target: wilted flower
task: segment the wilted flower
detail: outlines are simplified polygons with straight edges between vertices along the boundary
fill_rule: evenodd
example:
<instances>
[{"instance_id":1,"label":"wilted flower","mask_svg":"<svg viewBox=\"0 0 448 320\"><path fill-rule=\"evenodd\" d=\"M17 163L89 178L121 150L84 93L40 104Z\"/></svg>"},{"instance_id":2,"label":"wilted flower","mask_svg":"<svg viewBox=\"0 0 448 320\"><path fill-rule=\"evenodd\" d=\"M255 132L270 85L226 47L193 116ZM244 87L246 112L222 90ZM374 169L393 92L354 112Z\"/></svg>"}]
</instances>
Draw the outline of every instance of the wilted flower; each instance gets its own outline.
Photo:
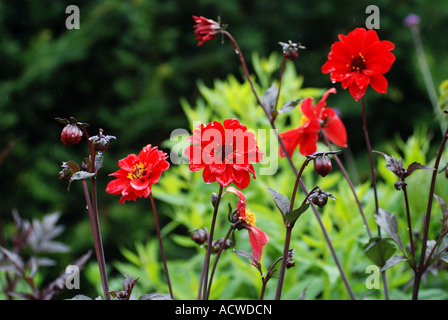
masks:
<instances>
[{"instance_id":1,"label":"wilted flower","mask_svg":"<svg viewBox=\"0 0 448 320\"><path fill-rule=\"evenodd\" d=\"M322 66L321 71L324 73L330 73L330 78L332 82L341 82L341 85L344 89L349 88L350 93L356 101L363 97L370 83L373 89L383 94L387 92L388 83L383 74L389 71L396 57L390 52L396 46L391 42L386 40L380 41L375 30L371 29L367 30L363 28L357 28L346 35L339 34L339 41L335 42L331 47L331 51L328 55L328 61Z\"/></svg>"},{"instance_id":2,"label":"wilted flower","mask_svg":"<svg viewBox=\"0 0 448 320\"><path fill-rule=\"evenodd\" d=\"M326 99L330 93L336 93L336 89L332 88L327 90L319 102L314 106L312 97L305 99L301 105L302 115L301 125L294 129L284 132L280 134L287 152L291 156L298 145L299 151L302 155L309 155L317 151L317 144L319 137L319 131L322 129L328 139L332 142L341 147L346 147L347 135L345 127L340 118L332 108L326 108ZM283 157L285 156L281 147L280 150L280 156Z\"/></svg>"},{"instance_id":3,"label":"wilted flower","mask_svg":"<svg viewBox=\"0 0 448 320\"><path fill-rule=\"evenodd\" d=\"M135 200L140 197L149 197L152 185L157 183L163 171L167 170L169 168L169 164L166 160L167 154L156 147L152 147L151 145L147 145L142 150L139 155L131 154L125 158L118 161L120 168L121 169L109 175L118 178L110 182L109 183L106 188L106 192L116 195L122 195L118 203L121 204L128 200Z\"/></svg>"},{"instance_id":4,"label":"wilted flower","mask_svg":"<svg viewBox=\"0 0 448 320\"><path fill-rule=\"evenodd\" d=\"M236 194L239 198L237 206L237 218L240 223L240 227L247 229L249 233L249 239L252 250L253 256L257 261L260 261L262 254L262 250L263 248L269 240L269 238L262 230L255 226L256 219L254 214L250 210L246 208L246 198L242 192L233 187L227 188L227 193L231 192Z\"/></svg>"},{"instance_id":5,"label":"wilted flower","mask_svg":"<svg viewBox=\"0 0 448 320\"><path fill-rule=\"evenodd\" d=\"M197 16L193 15L193 18L196 24L192 27L196 29L195 30L196 39L200 40L198 46L202 45L206 41L214 39L220 32L223 29L220 23L202 16Z\"/></svg>"}]
</instances>

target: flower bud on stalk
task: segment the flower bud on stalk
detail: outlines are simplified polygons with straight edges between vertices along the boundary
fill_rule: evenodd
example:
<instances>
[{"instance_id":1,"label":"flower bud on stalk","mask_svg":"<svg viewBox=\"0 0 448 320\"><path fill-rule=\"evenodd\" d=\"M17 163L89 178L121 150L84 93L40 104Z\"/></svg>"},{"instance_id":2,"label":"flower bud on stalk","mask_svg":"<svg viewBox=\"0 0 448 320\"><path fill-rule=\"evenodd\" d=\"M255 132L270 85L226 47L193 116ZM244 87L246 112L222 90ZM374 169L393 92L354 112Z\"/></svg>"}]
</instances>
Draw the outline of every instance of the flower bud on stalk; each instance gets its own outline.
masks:
<instances>
[{"instance_id":1,"label":"flower bud on stalk","mask_svg":"<svg viewBox=\"0 0 448 320\"><path fill-rule=\"evenodd\" d=\"M330 173L332 169L332 165L331 160L326 154L322 154L324 155L319 156L314 159L314 169L316 173L323 177Z\"/></svg>"},{"instance_id":2,"label":"flower bud on stalk","mask_svg":"<svg viewBox=\"0 0 448 320\"><path fill-rule=\"evenodd\" d=\"M71 146L78 143L81 139L83 135L83 133L81 129L75 124L67 124L64 128L61 133L61 141L67 146Z\"/></svg>"}]
</instances>

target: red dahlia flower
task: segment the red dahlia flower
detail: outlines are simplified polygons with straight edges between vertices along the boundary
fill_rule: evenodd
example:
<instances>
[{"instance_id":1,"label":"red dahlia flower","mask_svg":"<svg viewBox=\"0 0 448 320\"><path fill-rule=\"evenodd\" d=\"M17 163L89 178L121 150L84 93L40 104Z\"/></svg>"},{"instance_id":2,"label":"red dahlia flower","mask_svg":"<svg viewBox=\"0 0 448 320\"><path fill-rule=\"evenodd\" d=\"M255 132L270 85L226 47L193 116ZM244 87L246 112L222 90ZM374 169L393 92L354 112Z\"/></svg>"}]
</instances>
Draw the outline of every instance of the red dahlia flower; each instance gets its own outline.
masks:
<instances>
[{"instance_id":1,"label":"red dahlia flower","mask_svg":"<svg viewBox=\"0 0 448 320\"><path fill-rule=\"evenodd\" d=\"M252 163L262 161L262 153L257 146L255 134L247 131L247 127L243 125L236 119L225 119L222 125L220 122L214 121L206 125L200 125L198 130L193 130L194 134L187 139L193 143L185 151L185 155L190 159L189 170L196 172L203 169L203 178L206 183L217 181L221 186L225 187L233 183L240 189L246 188L250 182L250 172L255 180L256 177Z\"/></svg>"},{"instance_id":2,"label":"red dahlia flower","mask_svg":"<svg viewBox=\"0 0 448 320\"><path fill-rule=\"evenodd\" d=\"M220 23L210 19L208 19L202 16L198 17L193 15L193 18L196 23L197 24L192 27L196 29L195 30L196 39L200 40L198 44L198 46L202 45L205 41L211 40L215 38L219 33L222 28L221 27Z\"/></svg>"},{"instance_id":3,"label":"red dahlia flower","mask_svg":"<svg viewBox=\"0 0 448 320\"><path fill-rule=\"evenodd\" d=\"M331 51L328 55L328 61L322 66L321 71L324 73L330 73L331 82L341 82L341 86L345 89L348 87L351 95L357 101L363 96L369 84L371 85L373 89L381 93L386 93L388 85L386 78L382 75L388 72L395 60L395 56L390 52L395 46L392 42L384 40L380 41L375 30L371 29L367 30L363 28L356 28L346 36L341 34L338 36L340 41L335 42L331 47Z\"/></svg>"},{"instance_id":4,"label":"red dahlia flower","mask_svg":"<svg viewBox=\"0 0 448 320\"><path fill-rule=\"evenodd\" d=\"M329 108L325 108L327 96L331 93L336 93L336 89L332 88L327 90L319 102L313 107L313 100L310 96L301 103L302 117L301 125L297 128L279 134L290 157L299 145L299 150L302 155L309 155L316 152L319 135L319 131L322 129L328 139L332 142L341 147L346 147L347 135L345 127L340 119L333 109ZM280 150L280 156L283 157L285 156L281 147Z\"/></svg>"},{"instance_id":5,"label":"red dahlia flower","mask_svg":"<svg viewBox=\"0 0 448 320\"><path fill-rule=\"evenodd\" d=\"M253 257L258 261L260 261L262 254L262 250L263 248L269 240L269 238L262 230L255 226L256 219L254 214L250 210L246 208L246 198L242 192L233 187L227 188L227 193L231 192L236 194L239 198L237 206L237 211L238 219L242 222L242 226L248 230L250 243Z\"/></svg>"},{"instance_id":6,"label":"red dahlia flower","mask_svg":"<svg viewBox=\"0 0 448 320\"><path fill-rule=\"evenodd\" d=\"M139 155L131 154L118 162L120 169L109 175L118 178L110 182L109 183L106 188L106 192L116 195L122 195L118 203L121 204L128 200L135 200L141 197L149 197L152 185L157 183L163 171L167 170L169 168L169 164L166 160L167 154L150 145L146 145L142 150Z\"/></svg>"}]
</instances>

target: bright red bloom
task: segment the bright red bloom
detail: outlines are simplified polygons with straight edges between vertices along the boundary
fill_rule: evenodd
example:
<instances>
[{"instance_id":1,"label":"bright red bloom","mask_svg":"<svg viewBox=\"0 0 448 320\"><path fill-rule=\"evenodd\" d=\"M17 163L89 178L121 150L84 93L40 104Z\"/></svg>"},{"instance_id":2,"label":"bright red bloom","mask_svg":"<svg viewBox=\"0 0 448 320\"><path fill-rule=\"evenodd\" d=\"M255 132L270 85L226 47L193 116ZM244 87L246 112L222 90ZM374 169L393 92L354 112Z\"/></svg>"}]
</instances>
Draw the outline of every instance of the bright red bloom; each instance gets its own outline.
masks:
<instances>
[{"instance_id":1,"label":"bright red bloom","mask_svg":"<svg viewBox=\"0 0 448 320\"><path fill-rule=\"evenodd\" d=\"M200 40L198 44L198 46L202 45L205 41L211 40L215 38L219 33L222 28L221 27L219 23L211 19L208 19L202 16L198 17L194 15L193 14L193 18L196 23L197 24L192 27L196 29L195 30L196 39Z\"/></svg>"},{"instance_id":2,"label":"bright red bloom","mask_svg":"<svg viewBox=\"0 0 448 320\"><path fill-rule=\"evenodd\" d=\"M156 147L152 147L151 145L147 145L142 150L139 155L131 154L125 158L118 161L120 168L121 169L109 175L118 178L110 182L109 183L106 188L106 192L116 195L122 195L118 203L121 204L128 200L135 200L141 197L149 197L152 185L157 183L163 171L167 170L169 168L169 164L166 160L167 154Z\"/></svg>"},{"instance_id":3,"label":"bright red bloom","mask_svg":"<svg viewBox=\"0 0 448 320\"><path fill-rule=\"evenodd\" d=\"M231 192L236 194L239 198L237 206L237 211L238 219L243 222L243 227L247 229L249 234L249 239L252 251L253 257L258 261L260 261L262 254L262 250L263 248L269 240L269 238L262 230L255 226L256 219L254 214L250 210L246 208L246 198L242 192L233 187L227 188L227 193Z\"/></svg>"},{"instance_id":4,"label":"bright red bloom","mask_svg":"<svg viewBox=\"0 0 448 320\"><path fill-rule=\"evenodd\" d=\"M331 47L331 51L328 55L328 61L322 66L321 71L324 73L330 73L331 82L341 82L341 86L345 89L348 87L353 98L357 101L362 98L369 84L371 85L373 89L383 94L387 92L388 83L383 74L389 71L396 57L390 52L396 46L391 42L386 40L380 41L375 30L371 29L367 30L363 28L356 28L346 36L341 34L338 36L340 41L335 42Z\"/></svg>"},{"instance_id":5,"label":"bright red bloom","mask_svg":"<svg viewBox=\"0 0 448 320\"><path fill-rule=\"evenodd\" d=\"M317 151L317 144L319 137L319 131L322 129L329 141L330 141L341 147L346 147L347 137L345 126L332 108L325 108L327 96L331 93L336 93L336 89L332 88L327 90L319 102L313 107L313 99L310 97L304 100L301 106L302 114L302 124L297 128L279 134L287 151L291 157L298 145L301 155L309 155ZM283 157L285 156L281 147L280 150L280 156Z\"/></svg>"},{"instance_id":6,"label":"bright red bloom","mask_svg":"<svg viewBox=\"0 0 448 320\"><path fill-rule=\"evenodd\" d=\"M189 166L190 170L196 172L203 169L203 178L206 183L217 181L221 186L225 187L233 183L240 189L246 188L250 182L250 172L255 180L256 177L252 163L257 162L261 162L263 153L259 150L254 133L247 131L247 127L243 125L236 119L225 119L222 125L220 122L214 121L206 125L200 125L198 130L193 130L194 134L187 139L193 143L185 150L185 154L190 160Z\"/></svg>"}]
</instances>

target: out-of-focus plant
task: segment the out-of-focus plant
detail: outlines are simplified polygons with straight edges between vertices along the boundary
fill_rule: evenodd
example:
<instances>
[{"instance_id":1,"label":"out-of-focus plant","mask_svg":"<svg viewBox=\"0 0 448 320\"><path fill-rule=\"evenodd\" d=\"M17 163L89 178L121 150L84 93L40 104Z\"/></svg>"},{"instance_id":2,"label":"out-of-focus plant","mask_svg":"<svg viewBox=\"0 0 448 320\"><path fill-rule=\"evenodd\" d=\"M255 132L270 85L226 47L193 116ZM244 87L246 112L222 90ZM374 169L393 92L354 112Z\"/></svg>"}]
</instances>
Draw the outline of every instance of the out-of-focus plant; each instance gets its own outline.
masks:
<instances>
[{"instance_id":1,"label":"out-of-focus plant","mask_svg":"<svg viewBox=\"0 0 448 320\"><path fill-rule=\"evenodd\" d=\"M50 300L57 296L65 287L66 281L70 275L64 271L60 273L60 276L45 286L42 285L42 273L41 268L54 266L57 262L49 256L56 253L65 253L69 251L68 246L54 239L62 233L65 228L61 225L56 225L61 215L58 213L46 214L41 220L34 219L30 221L22 219L17 211L13 211L15 226L14 234L8 239L3 238L3 230L1 230L2 239L0 239L0 272L2 293L9 299L44 300ZM72 263L80 269L82 269L89 258L91 254L89 252Z\"/></svg>"}]
</instances>

